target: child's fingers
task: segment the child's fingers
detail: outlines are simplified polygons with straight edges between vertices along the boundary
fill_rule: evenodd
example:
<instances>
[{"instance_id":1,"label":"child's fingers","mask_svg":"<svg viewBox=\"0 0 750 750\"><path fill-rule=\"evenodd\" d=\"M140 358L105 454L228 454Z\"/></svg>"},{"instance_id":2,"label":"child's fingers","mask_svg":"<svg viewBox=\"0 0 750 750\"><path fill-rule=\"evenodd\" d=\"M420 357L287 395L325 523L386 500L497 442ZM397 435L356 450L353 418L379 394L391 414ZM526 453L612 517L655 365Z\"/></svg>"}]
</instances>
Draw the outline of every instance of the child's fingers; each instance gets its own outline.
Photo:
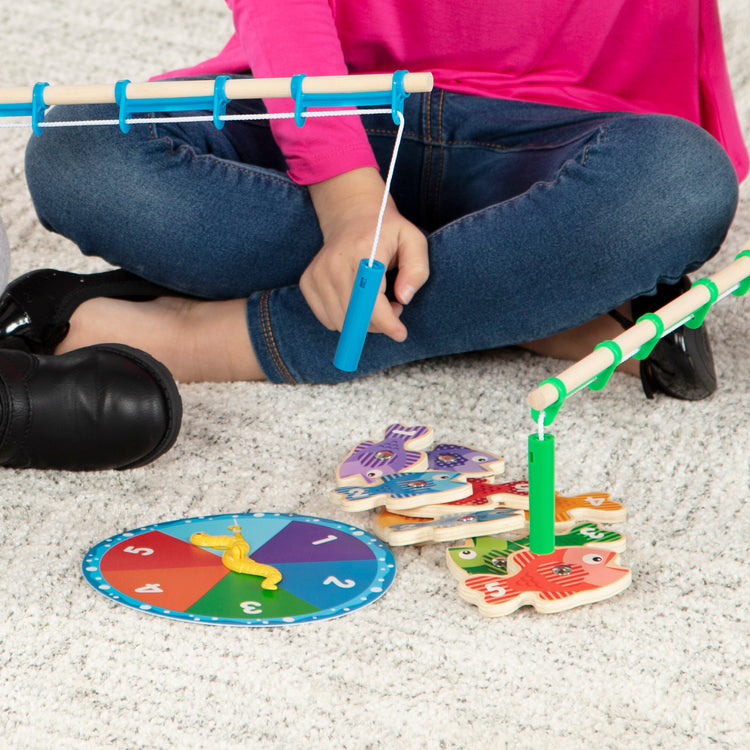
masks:
<instances>
[{"instance_id":1,"label":"child's fingers","mask_svg":"<svg viewBox=\"0 0 750 750\"><path fill-rule=\"evenodd\" d=\"M387 298L382 291L377 297L374 308L369 329L372 332L376 332L381 333L398 342L404 341L407 336L407 330L404 324L400 321L399 316L401 309L400 305L394 306Z\"/></svg>"},{"instance_id":2,"label":"child's fingers","mask_svg":"<svg viewBox=\"0 0 750 750\"><path fill-rule=\"evenodd\" d=\"M300 288L311 310L320 323L329 330L340 330L345 314L344 301L341 297L332 274L328 272L326 263L317 257L305 271L300 280Z\"/></svg>"},{"instance_id":3,"label":"child's fingers","mask_svg":"<svg viewBox=\"0 0 750 750\"><path fill-rule=\"evenodd\" d=\"M394 292L398 301L405 305L409 303L417 291L422 287L429 277L429 262L427 241L424 235L414 225L409 225L401 234L401 240L398 252L398 273L394 283Z\"/></svg>"}]
</instances>

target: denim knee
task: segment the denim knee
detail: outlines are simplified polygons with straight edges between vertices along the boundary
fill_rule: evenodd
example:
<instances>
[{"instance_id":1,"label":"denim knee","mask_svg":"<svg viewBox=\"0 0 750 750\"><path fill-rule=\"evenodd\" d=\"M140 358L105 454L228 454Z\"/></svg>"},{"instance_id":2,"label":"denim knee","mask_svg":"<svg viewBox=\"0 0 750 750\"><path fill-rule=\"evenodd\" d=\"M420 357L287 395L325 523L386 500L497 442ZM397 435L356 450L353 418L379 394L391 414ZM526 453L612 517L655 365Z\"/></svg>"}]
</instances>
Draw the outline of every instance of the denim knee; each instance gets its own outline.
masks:
<instances>
[{"instance_id":1,"label":"denim knee","mask_svg":"<svg viewBox=\"0 0 750 750\"><path fill-rule=\"evenodd\" d=\"M632 129L631 159L625 167L632 185L637 185L640 194L636 200L648 222L649 245L654 248L680 247L686 272L698 268L718 251L734 218L739 196L737 175L727 154L717 141L702 128L684 119L663 115L650 115L624 119L623 125Z\"/></svg>"},{"instance_id":2,"label":"denim knee","mask_svg":"<svg viewBox=\"0 0 750 750\"><path fill-rule=\"evenodd\" d=\"M108 173L107 158L116 150L111 147L113 138L123 137L116 126L103 125L95 127L52 127L44 129L40 136L32 136L27 144L25 155L25 172L27 184L38 217L46 228L70 236L70 230L80 223L85 223L86 208L96 193L101 181ZM79 106L53 107L47 115L45 121L112 119L114 108L108 105L81 105Z\"/></svg>"}]
</instances>

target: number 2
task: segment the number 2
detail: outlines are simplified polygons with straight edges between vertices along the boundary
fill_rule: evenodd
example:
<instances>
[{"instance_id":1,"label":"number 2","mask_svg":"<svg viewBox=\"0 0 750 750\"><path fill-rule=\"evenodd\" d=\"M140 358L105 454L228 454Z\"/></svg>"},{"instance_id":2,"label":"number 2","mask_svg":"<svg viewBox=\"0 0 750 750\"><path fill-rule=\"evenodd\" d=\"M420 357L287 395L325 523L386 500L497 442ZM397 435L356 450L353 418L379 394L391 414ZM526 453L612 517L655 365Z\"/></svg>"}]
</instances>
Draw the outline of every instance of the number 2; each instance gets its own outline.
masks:
<instances>
[{"instance_id":1,"label":"number 2","mask_svg":"<svg viewBox=\"0 0 750 750\"><path fill-rule=\"evenodd\" d=\"M347 589L351 588L355 585L355 581L351 579L346 579L343 582L335 576L331 575L324 580L324 585L328 585L332 583L338 587Z\"/></svg>"}]
</instances>

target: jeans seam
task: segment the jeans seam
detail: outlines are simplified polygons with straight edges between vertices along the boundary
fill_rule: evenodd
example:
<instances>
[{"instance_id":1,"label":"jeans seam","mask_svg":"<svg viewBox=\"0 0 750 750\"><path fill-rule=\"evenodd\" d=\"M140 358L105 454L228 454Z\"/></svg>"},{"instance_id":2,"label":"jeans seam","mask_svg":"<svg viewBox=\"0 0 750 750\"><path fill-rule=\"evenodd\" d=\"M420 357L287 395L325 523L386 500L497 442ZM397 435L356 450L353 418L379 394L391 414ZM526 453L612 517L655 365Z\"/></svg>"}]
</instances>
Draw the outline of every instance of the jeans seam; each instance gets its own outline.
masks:
<instances>
[{"instance_id":1,"label":"jeans seam","mask_svg":"<svg viewBox=\"0 0 750 750\"><path fill-rule=\"evenodd\" d=\"M424 172L421 196L428 196L431 172L433 141L431 131L431 114L432 92L428 92L426 98L426 105L424 110L425 116L425 143L427 144L426 157L426 168Z\"/></svg>"},{"instance_id":2,"label":"jeans seam","mask_svg":"<svg viewBox=\"0 0 750 750\"><path fill-rule=\"evenodd\" d=\"M576 162L576 158L573 157L566 160L560 167L554 179L545 182L539 181L530 186L526 191L507 200L501 202L502 205L511 205L516 202L525 197L538 185L543 184L548 186L552 186L559 182L570 165ZM500 203L496 203L464 216L445 225L429 235L430 240L440 235L449 228L459 226L466 221L491 210L494 210ZM581 161L581 166L587 166L590 150L595 145L600 145L603 141L607 129L607 125L601 125L598 130L597 137L587 144L583 150Z\"/></svg>"},{"instance_id":3,"label":"jeans seam","mask_svg":"<svg viewBox=\"0 0 750 750\"><path fill-rule=\"evenodd\" d=\"M440 185L442 177L442 173L444 160L445 148L446 143L441 137L439 143L439 155L435 183L435 187L433 203L433 209L436 216L438 215L440 203ZM438 134L442 137L443 127L443 106L445 91L441 90L438 106Z\"/></svg>"},{"instance_id":4,"label":"jeans seam","mask_svg":"<svg viewBox=\"0 0 750 750\"><path fill-rule=\"evenodd\" d=\"M385 135L395 137L397 130L384 128L371 128L365 127L365 131L367 134L380 135ZM404 130L403 139L416 138L418 139L422 136L416 131L408 130Z\"/></svg>"},{"instance_id":5,"label":"jeans seam","mask_svg":"<svg viewBox=\"0 0 750 750\"><path fill-rule=\"evenodd\" d=\"M304 189L292 181L287 180L247 167L240 166L240 163L227 159L220 159L211 154L197 154L193 148L183 144L179 145L175 148L174 140L168 136L160 136L156 133L153 123L149 123L148 127L153 142L162 141L166 144L170 154L182 152L188 155L191 160L197 161L202 160L211 161L215 164L224 166L232 170L262 178L287 186L302 189Z\"/></svg>"},{"instance_id":6,"label":"jeans seam","mask_svg":"<svg viewBox=\"0 0 750 750\"><path fill-rule=\"evenodd\" d=\"M293 385L297 383L284 363L277 346L270 321L269 302L270 294L270 290L261 292L259 304L260 321L266 347L270 355L272 362L283 379L289 384Z\"/></svg>"},{"instance_id":7,"label":"jeans seam","mask_svg":"<svg viewBox=\"0 0 750 750\"><path fill-rule=\"evenodd\" d=\"M604 140L605 136L608 131L608 127L607 124L603 124L599 129L597 137L595 140L595 145L600 145ZM582 166L586 166L588 161L589 155L590 150L594 144L594 141L587 144L584 150L582 162Z\"/></svg>"},{"instance_id":8,"label":"jeans seam","mask_svg":"<svg viewBox=\"0 0 750 750\"><path fill-rule=\"evenodd\" d=\"M218 158L210 154L197 154L190 146L180 145L172 152L185 152L191 160L198 161L210 161L215 164L223 166L229 169L278 183L292 188L303 189L295 183L248 167L243 167L238 164L230 160Z\"/></svg>"},{"instance_id":9,"label":"jeans seam","mask_svg":"<svg viewBox=\"0 0 750 750\"><path fill-rule=\"evenodd\" d=\"M510 146L505 146L489 142L470 140L436 139L432 137L429 133L423 137L418 133L414 132L404 132L403 138L414 138L421 139L425 145L431 148L433 145L440 146L473 146L491 149L501 151L528 151L538 149L556 148L563 144L559 142L555 142L548 144L542 144L534 146L533 144L518 148ZM386 129L365 129L368 134L394 135L393 131Z\"/></svg>"}]
</instances>

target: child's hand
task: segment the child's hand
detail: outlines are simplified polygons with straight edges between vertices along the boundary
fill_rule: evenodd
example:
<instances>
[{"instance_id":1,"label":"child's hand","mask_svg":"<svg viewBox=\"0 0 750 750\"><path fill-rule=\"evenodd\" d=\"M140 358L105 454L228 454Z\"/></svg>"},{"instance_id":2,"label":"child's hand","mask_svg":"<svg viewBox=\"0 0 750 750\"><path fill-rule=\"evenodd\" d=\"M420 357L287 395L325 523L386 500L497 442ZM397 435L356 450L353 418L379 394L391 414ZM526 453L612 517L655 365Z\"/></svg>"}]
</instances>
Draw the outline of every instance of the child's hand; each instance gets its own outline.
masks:
<instances>
[{"instance_id":1,"label":"child's hand","mask_svg":"<svg viewBox=\"0 0 750 750\"><path fill-rule=\"evenodd\" d=\"M321 323L331 330L341 330L360 259L369 257L385 185L375 168L363 168L350 171L309 187L324 240L324 245L300 278L300 288L311 309ZM369 330L382 333L397 341L404 341L408 332L399 317L404 307L428 278L429 270L426 239L419 229L400 215L390 197L385 211L376 257L388 268L399 267L393 288L397 301L389 301L384 294L384 282L376 301Z\"/></svg>"}]
</instances>

